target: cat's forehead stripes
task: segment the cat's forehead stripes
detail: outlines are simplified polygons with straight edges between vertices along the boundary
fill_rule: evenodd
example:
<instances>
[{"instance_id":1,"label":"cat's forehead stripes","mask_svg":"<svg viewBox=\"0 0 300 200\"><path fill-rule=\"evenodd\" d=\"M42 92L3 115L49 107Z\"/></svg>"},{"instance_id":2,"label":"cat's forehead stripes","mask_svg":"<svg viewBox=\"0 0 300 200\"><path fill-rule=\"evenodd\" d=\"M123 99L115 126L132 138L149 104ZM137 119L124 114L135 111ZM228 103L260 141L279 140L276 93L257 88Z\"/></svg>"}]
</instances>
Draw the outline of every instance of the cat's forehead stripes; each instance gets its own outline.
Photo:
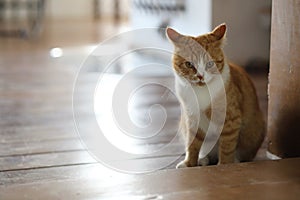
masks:
<instances>
[{"instance_id":1,"label":"cat's forehead stripes","mask_svg":"<svg viewBox=\"0 0 300 200\"><path fill-rule=\"evenodd\" d=\"M196 63L200 61L202 59L208 59L210 58L210 54L208 52L195 38L191 37L183 37L177 44L175 48L175 54L176 54L181 57L194 63Z\"/></svg>"}]
</instances>

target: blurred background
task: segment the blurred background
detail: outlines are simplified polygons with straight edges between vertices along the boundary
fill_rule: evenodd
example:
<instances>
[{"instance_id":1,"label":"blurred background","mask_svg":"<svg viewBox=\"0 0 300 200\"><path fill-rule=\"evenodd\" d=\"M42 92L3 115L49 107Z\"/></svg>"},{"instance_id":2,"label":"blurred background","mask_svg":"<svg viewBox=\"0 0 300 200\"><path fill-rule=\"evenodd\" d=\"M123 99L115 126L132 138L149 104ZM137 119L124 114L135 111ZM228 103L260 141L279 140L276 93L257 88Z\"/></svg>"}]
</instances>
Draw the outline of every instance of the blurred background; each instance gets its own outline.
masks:
<instances>
[{"instance_id":1,"label":"blurred background","mask_svg":"<svg viewBox=\"0 0 300 200\"><path fill-rule=\"evenodd\" d=\"M228 40L226 50L228 58L234 62L248 68L267 68L269 59L271 4L271 0L255 0L251 1L243 0L201 0L199 1L187 0L75 0L71 1L65 0L0 0L0 37L2 42L5 40L14 40L19 42L18 46L25 42L28 43L33 47L48 48L61 47L66 48L87 45L93 45L97 44L111 36L121 32L139 28L154 27L162 27L171 26L183 33L197 35L210 31L214 27L221 23L226 22L228 26Z\"/></svg>"}]
</instances>

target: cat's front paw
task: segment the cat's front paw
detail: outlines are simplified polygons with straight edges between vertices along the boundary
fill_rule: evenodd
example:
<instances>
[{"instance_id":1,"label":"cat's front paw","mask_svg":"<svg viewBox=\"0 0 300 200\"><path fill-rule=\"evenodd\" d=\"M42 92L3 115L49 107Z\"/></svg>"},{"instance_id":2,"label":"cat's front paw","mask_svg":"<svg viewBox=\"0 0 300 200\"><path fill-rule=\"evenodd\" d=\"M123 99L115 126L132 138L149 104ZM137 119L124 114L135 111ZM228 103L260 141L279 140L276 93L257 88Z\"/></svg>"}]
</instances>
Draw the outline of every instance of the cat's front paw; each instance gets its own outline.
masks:
<instances>
[{"instance_id":1,"label":"cat's front paw","mask_svg":"<svg viewBox=\"0 0 300 200\"><path fill-rule=\"evenodd\" d=\"M176 165L176 169L182 168L186 168L189 167L188 163L184 160L180 162Z\"/></svg>"}]
</instances>

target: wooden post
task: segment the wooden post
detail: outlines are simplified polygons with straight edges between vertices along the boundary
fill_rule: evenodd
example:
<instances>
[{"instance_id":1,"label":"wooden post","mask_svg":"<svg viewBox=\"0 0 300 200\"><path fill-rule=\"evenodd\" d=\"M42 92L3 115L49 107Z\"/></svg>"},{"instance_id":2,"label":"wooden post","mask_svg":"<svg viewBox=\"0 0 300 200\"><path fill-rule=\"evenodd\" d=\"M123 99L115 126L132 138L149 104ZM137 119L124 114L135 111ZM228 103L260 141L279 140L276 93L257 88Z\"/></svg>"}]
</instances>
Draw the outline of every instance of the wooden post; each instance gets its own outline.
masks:
<instances>
[{"instance_id":1,"label":"wooden post","mask_svg":"<svg viewBox=\"0 0 300 200\"><path fill-rule=\"evenodd\" d=\"M268 122L268 132L269 142L268 151L274 155L281 157L279 158L296 157L300 156L300 0L273 0L272 19L271 47L270 64L269 87L269 99Z\"/></svg>"}]
</instances>

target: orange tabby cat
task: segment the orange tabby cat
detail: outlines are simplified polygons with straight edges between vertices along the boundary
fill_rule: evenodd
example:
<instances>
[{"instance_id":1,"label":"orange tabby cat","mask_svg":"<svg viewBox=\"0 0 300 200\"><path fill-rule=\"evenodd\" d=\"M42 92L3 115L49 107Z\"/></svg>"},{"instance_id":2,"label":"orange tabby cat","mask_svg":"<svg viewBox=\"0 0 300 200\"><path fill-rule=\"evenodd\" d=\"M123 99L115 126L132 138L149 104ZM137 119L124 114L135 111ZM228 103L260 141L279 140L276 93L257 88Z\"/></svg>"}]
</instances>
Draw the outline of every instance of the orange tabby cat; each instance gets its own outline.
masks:
<instances>
[{"instance_id":1,"label":"orange tabby cat","mask_svg":"<svg viewBox=\"0 0 300 200\"><path fill-rule=\"evenodd\" d=\"M186 167L191 167L199 165L207 165L210 163L218 161L219 164L247 161L251 161L255 156L264 138L265 130L265 125L262 114L259 107L255 89L247 73L240 67L227 63L222 49L226 31L226 24L221 24L211 32L197 37L187 36L181 34L170 28L167 28L166 33L169 39L174 45L173 66L175 73L175 86L177 95L182 107L181 121L180 126L186 141L186 155L184 160L177 165L177 168ZM197 121L205 116L208 120L211 120L213 102L219 102L225 102L223 129L221 129L221 134L213 150L204 158L198 160L200 149L206 135L208 129L201 121ZM224 88L224 99L222 99L221 88ZM221 82L215 79L218 74L221 78Z\"/></svg>"}]
</instances>

